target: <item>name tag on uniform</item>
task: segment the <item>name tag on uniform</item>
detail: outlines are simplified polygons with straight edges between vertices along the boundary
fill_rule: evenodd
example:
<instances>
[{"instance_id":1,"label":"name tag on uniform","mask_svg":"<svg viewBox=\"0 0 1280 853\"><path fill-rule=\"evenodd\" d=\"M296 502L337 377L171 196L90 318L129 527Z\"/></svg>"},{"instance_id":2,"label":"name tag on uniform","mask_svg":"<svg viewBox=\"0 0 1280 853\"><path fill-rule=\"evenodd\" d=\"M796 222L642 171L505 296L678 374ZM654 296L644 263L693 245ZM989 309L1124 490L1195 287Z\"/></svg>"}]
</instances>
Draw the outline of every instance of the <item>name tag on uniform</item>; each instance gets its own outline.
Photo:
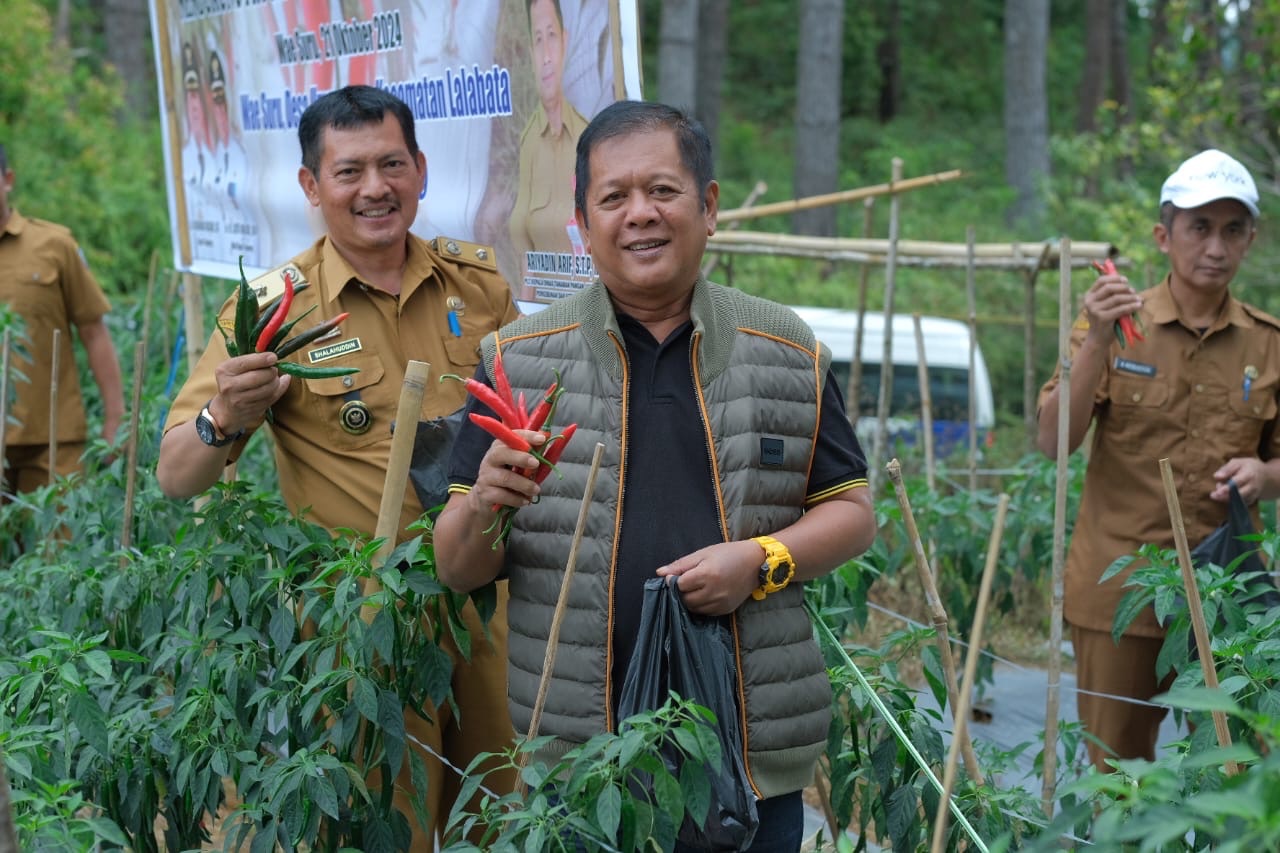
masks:
<instances>
[{"instance_id":1,"label":"name tag on uniform","mask_svg":"<svg viewBox=\"0 0 1280 853\"><path fill-rule=\"evenodd\" d=\"M1142 376L1148 378L1153 378L1156 374L1156 366L1123 358L1117 357L1114 361L1114 369L1121 372Z\"/></svg>"},{"instance_id":2,"label":"name tag on uniform","mask_svg":"<svg viewBox=\"0 0 1280 853\"><path fill-rule=\"evenodd\" d=\"M362 350L361 340L357 337L308 351L309 361L313 364L333 358Z\"/></svg>"}]
</instances>

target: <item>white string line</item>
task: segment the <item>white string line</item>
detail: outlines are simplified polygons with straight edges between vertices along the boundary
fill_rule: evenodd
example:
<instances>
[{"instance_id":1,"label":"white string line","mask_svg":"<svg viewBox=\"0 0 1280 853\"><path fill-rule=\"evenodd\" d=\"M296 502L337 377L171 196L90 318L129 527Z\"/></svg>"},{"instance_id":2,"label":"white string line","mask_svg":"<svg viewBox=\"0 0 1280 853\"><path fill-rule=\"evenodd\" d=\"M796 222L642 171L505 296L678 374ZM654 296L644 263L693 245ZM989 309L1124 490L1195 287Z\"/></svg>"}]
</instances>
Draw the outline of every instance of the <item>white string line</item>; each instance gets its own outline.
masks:
<instances>
[{"instance_id":1,"label":"white string line","mask_svg":"<svg viewBox=\"0 0 1280 853\"><path fill-rule=\"evenodd\" d=\"M1060 688L1072 692L1141 706L1168 709L1174 707L1163 703L1147 701L1135 698L1098 692L1072 685L1060 684ZM933 626L924 624L883 606L867 601L868 608L897 619L918 629L932 629ZM1041 670L1028 668L984 649L979 649L980 654L986 656L1022 673L1031 675L1038 674ZM950 635L951 641L965 648L969 647L968 642L954 635Z\"/></svg>"}]
</instances>

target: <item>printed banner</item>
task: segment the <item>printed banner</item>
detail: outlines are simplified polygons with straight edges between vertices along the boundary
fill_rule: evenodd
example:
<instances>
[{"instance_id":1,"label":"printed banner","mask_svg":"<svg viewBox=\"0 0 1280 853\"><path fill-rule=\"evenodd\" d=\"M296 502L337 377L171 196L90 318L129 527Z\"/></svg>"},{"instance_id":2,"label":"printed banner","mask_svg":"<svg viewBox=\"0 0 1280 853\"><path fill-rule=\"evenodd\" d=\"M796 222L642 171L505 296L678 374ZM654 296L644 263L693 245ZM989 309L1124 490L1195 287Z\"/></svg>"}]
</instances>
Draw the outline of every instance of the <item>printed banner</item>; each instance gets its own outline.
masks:
<instances>
[{"instance_id":1,"label":"printed banner","mask_svg":"<svg viewBox=\"0 0 1280 853\"><path fill-rule=\"evenodd\" d=\"M516 297L546 301L574 292L594 277L592 267L573 222L573 151L582 128L603 106L622 98L641 98L637 0L150 0L159 76L175 269L236 280L240 258L250 278L280 264L313 243L324 231L323 220L299 189L298 119L313 99L347 84L373 85L395 93L415 112L418 144L427 157L427 176L414 232L428 239L439 236L492 245Z\"/></svg>"}]
</instances>

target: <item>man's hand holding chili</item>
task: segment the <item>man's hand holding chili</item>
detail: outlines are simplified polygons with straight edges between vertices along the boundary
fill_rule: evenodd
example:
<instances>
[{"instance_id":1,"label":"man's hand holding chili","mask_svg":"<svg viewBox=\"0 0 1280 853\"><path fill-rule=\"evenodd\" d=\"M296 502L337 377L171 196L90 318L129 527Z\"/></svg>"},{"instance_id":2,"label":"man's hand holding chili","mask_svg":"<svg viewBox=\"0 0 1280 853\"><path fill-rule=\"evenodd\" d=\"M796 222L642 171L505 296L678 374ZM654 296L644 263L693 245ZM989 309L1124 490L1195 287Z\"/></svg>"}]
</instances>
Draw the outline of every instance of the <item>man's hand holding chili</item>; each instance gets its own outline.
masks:
<instances>
[{"instance_id":1,"label":"man's hand holding chili","mask_svg":"<svg viewBox=\"0 0 1280 853\"><path fill-rule=\"evenodd\" d=\"M1101 274L1085 294L1084 309L1089 322L1089 339L1108 349L1114 336L1115 323L1121 318L1136 313L1141 309L1142 301L1126 277L1117 273Z\"/></svg>"}]
</instances>

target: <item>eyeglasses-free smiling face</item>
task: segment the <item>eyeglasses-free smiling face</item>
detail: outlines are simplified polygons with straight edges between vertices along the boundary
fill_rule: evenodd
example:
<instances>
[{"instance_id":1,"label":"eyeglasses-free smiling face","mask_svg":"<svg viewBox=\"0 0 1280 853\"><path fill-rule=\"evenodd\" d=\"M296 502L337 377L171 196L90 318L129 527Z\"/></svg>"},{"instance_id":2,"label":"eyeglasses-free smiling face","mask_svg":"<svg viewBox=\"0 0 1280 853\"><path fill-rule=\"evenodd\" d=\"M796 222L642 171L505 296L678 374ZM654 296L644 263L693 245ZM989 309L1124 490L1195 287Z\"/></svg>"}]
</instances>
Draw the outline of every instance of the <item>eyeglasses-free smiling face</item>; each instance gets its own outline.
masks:
<instances>
[{"instance_id":1,"label":"eyeglasses-free smiling face","mask_svg":"<svg viewBox=\"0 0 1280 853\"><path fill-rule=\"evenodd\" d=\"M331 241L349 260L379 253L398 244L403 247L409 230L416 217L426 167L425 154L411 155L398 121L388 112L381 122L348 129L340 129L330 126L323 129L321 158L316 174L304 167L299 170L299 181L310 203L320 209Z\"/></svg>"},{"instance_id":2,"label":"eyeglasses-free smiling face","mask_svg":"<svg viewBox=\"0 0 1280 853\"><path fill-rule=\"evenodd\" d=\"M682 163L674 131L668 128L659 129L601 140L589 156L590 178L585 194L585 210L577 213L598 275L617 299L643 304L690 292L696 280L708 237L715 232L719 185L713 181L701 192L691 172Z\"/></svg>"}]
</instances>

